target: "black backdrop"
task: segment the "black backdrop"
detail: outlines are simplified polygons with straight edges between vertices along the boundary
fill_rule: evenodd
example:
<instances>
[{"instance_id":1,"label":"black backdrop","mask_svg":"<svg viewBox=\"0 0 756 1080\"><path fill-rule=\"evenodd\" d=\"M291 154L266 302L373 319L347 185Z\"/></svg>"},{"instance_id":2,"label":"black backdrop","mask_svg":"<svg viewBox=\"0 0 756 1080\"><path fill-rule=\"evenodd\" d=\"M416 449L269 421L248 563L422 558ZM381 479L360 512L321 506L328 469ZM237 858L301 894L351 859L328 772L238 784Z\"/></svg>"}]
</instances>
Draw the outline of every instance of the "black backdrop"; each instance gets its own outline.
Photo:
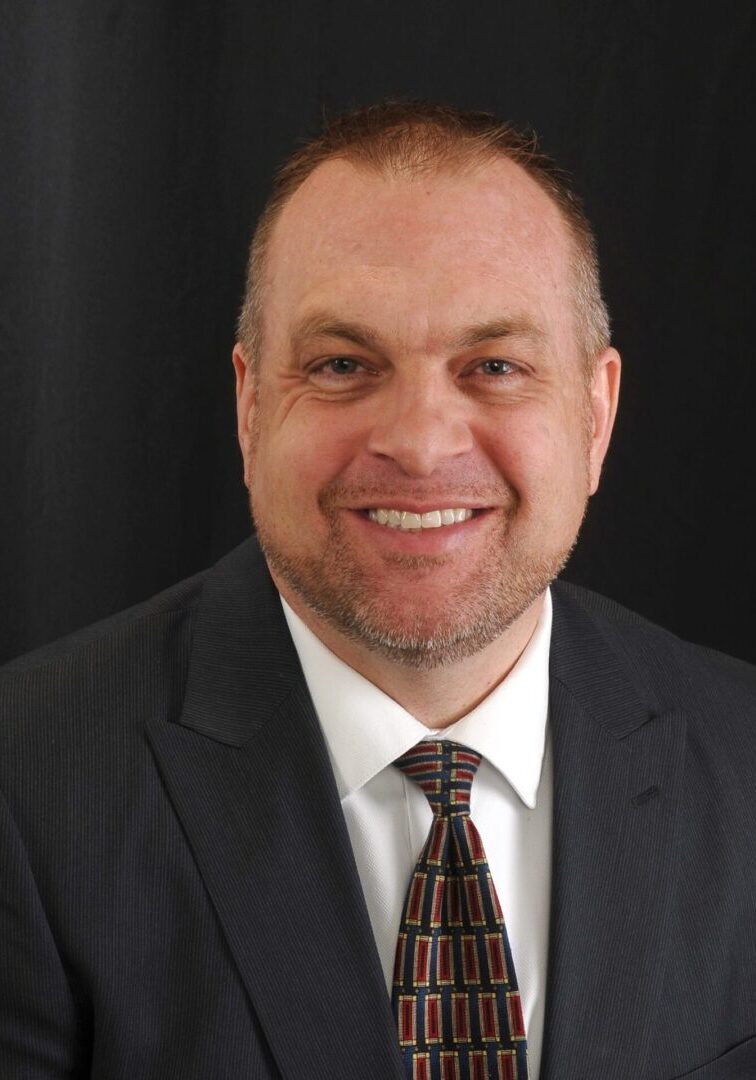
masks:
<instances>
[{"instance_id":1,"label":"black backdrop","mask_svg":"<svg viewBox=\"0 0 756 1080\"><path fill-rule=\"evenodd\" d=\"M4 0L0 5L0 347L2 359L1 454L0 656L9 657L131 603L210 563L249 531L235 437L230 352L249 232L276 164L317 122L321 111L389 96L427 97L488 109L540 132L545 147L573 172L598 231L616 343L626 360L621 416L601 489L566 577L593 586L693 639L755 661L753 537L748 514L754 496L753 415L756 386L750 331L756 249L753 208L754 6L751 0L700 4L649 0L550 0L462 3L397 0L231 0L201 3L196 0Z\"/></svg>"}]
</instances>

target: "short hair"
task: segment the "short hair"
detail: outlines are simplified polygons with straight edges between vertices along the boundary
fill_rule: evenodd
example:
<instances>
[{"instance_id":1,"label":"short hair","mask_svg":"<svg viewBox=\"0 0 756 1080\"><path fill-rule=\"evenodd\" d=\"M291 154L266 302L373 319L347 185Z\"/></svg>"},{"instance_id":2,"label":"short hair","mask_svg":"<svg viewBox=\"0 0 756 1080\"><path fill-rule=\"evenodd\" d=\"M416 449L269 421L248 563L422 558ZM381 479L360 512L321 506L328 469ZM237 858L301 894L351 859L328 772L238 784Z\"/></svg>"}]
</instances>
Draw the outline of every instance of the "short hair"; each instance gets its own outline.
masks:
<instances>
[{"instance_id":1,"label":"short hair","mask_svg":"<svg viewBox=\"0 0 756 1080\"><path fill-rule=\"evenodd\" d=\"M568 175L540 149L535 133L521 131L488 113L420 101L388 101L353 109L325 122L321 133L303 144L278 170L270 194L257 223L250 246L245 294L238 322L238 339L249 362L255 366L262 348L263 297L266 259L274 226L289 199L320 164L337 158L379 172L413 176L466 165L472 166L503 157L520 166L546 193L559 210L573 244L573 289L578 331L578 343L589 366L610 343L609 314L601 292L595 235Z\"/></svg>"}]
</instances>

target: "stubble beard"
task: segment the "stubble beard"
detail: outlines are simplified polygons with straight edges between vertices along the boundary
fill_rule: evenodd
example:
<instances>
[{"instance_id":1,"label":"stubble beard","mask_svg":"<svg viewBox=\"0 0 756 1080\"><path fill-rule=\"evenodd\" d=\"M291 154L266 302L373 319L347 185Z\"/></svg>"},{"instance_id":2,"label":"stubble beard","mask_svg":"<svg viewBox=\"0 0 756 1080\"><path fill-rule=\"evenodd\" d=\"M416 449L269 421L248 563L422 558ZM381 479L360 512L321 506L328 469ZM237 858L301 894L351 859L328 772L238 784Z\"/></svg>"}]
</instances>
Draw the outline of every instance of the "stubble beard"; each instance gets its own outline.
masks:
<instances>
[{"instance_id":1,"label":"stubble beard","mask_svg":"<svg viewBox=\"0 0 756 1080\"><path fill-rule=\"evenodd\" d=\"M517 535L517 501L503 510L475 569L462 575L458 584L437 601L432 610L412 610L411 598L406 604L380 592L360 564L359 551L352 546L331 498L325 495L320 506L329 525L329 539L318 557L285 549L262 515L252 512L259 541L271 570L313 613L338 632L392 662L422 672L461 661L481 651L506 632L559 574L574 547L576 539L539 551L538 537ZM406 582L406 596L412 598L412 583L431 576L448 562L450 557L397 555L383 558L387 573Z\"/></svg>"}]
</instances>

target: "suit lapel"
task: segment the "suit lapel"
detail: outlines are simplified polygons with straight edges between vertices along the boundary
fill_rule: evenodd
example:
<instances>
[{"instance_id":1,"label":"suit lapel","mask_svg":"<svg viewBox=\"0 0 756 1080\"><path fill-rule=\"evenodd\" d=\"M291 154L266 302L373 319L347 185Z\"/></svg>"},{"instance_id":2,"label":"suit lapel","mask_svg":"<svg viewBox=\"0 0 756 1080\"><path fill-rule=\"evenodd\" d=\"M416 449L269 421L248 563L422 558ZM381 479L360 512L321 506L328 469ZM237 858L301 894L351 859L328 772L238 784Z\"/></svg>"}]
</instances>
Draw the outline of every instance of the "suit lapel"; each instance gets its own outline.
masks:
<instances>
[{"instance_id":1,"label":"suit lapel","mask_svg":"<svg viewBox=\"0 0 756 1080\"><path fill-rule=\"evenodd\" d=\"M274 588L256 545L248 543L221 562L208 577L197 616L181 724L156 719L147 729L163 777L226 935L228 944L283 1077L326 1076L335 1080L383 1080L403 1076L393 1017L324 743Z\"/></svg>"},{"instance_id":2,"label":"suit lapel","mask_svg":"<svg viewBox=\"0 0 756 1080\"><path fill-rule=\"evenodd\" d=\"M663 978L664 942L674 880L674 848L685 733L684 716L665 712L631 681L630 671L584 610L556 590L551 670L550 719L554 744L554 817L552 907L542 1080L605 1080L646 1075L645 1063Z\"/></svg>"}]
</instances>

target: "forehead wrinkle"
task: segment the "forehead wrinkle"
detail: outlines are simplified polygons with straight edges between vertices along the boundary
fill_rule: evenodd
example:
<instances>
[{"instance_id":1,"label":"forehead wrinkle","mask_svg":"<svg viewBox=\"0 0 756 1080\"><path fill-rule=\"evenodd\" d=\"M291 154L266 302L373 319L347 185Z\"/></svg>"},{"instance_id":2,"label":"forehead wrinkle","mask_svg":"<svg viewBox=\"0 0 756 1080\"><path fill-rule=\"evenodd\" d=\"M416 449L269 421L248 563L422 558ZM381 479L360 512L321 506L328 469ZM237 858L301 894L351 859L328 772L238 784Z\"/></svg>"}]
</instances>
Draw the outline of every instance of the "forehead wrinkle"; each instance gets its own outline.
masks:
<instances>
[{"instance_id":1,"label":"forehead wrinkle","mask_svg":"<svg viewBox=\"0 0 756 1080\"><path fill-rule=\"evenodd\" d=\"M344 319L326 310L318 310L305 315L295 326L291 335L292 344L296 346L309 339L320 337L331 337L340 338L367 349L378 350L387 346L379 332L357 320ZM526 339L541 343L547 339L547 333L526 316L514 314L474 323L461 330L448 335L449 345L454 349L470 348L488 341L511 338Z\"/></svg>"},{"instance_id":2,"label":"forehead wrinkle","mask_svg":"<svg viewBox=\"0 0 756 1080\"><path fill-rule=\"evenodd\" d=\"M285 237L293 245L292 258L299 259L299 233L303 228L311 232L307 242L311 251L336 245L340 255L358 250L354 238L354 219L341 216L345 206L358 207L361 224L374 226L370 240L375 254L384 243L392 253L398 240L406 258L411 259L417 224L424 221L426 230L420 241L420 258L428 254L428 243L446 242L445 224L464 226L479 247L498 247L509 233L514 244L532 246L536 237L548 238L561 244L570 239L559 210L545 191L519 166L505 158L496 158L461 174L434 169L429 176L394 176L357 167L353 162L332 158L318 166L293 194L283 208L271 236L270 255ZM458 196L446 207L439 206L439 196L446 194Z\"/></svg>"}]
</instances>

